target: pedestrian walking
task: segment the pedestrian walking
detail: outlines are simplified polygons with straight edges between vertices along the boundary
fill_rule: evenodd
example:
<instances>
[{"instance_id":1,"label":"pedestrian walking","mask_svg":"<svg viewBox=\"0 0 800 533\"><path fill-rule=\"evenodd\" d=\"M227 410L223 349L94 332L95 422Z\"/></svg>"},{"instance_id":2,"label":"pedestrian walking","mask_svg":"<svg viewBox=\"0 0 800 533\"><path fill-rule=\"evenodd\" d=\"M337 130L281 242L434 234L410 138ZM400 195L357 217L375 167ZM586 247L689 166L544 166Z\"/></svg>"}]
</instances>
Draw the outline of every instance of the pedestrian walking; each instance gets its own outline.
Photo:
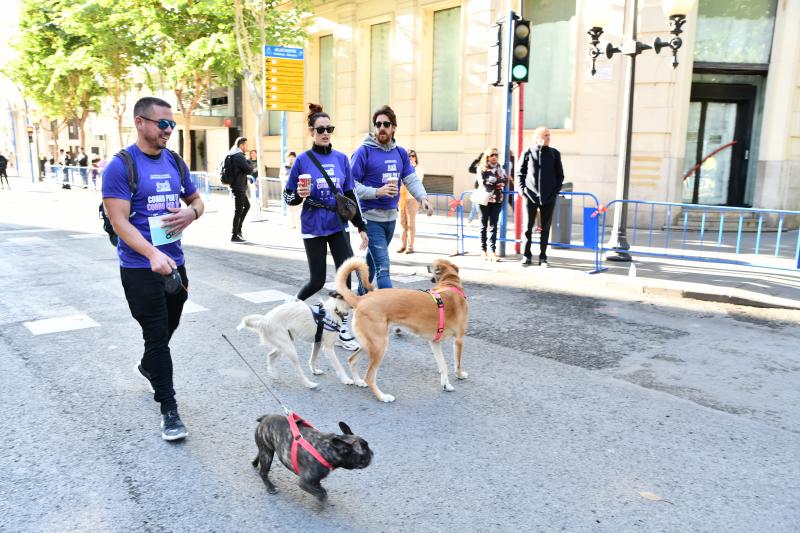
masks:
<instances>
[{"instance_id":1,"label":"pedestrian walking","mask_svg":"<svg viewBox=\"0 0 800 533\"><path fill-rule=\"evenodd\" d=\"M0 185L3 188L9 187L8 188L10 191L10 184L8 180L7 172L7 168L9 160L0 152ZM3 177L5 180L5 185L3 185Z\"/></svg>"},{"instance_id":2,"label":"pedestrian walking","mask_svg":"<svg viewBox=\"0 0 800 533\"><path fill-rule=\"evenodd\" d=\"M415 230L415 226L416 216L419 209L419 204L409 192L407 187L403 183L400 190L400 198L398 203L400 215L402 231L401 238L401 247L396 252L410 254L414 252ZM421 183L425 177L418 165L418 157L414 149L408 151L408 157L414 169Z\"/></svg>"},{"instance_id":3,"label":"pedestrian walking","mask_svg":"<svg viewBox=\"0 0 800 533\"><path fill-rule=\"evenodd\" d=\"M499 154L497 147L489 147L483 153L478 168L480 175L480 187L489 194L486 205L479 205L481 216L481 225L480 238L483 260L499 261L500 257L496 253L497 229L499 217L504 205L504 188L508 180L503 168L498 164Z\"/></svg>"},{"instance_id":4,"label":"pedestrian walking","mask_svg":"<svg viewBox=\"0 0 800 533\"><path fill-rule=\"evenodd\" d=\"M297 157L295 151L291 151L286 155L286 159L282 164L279 171L279 178L282 188L285 188L286 183L288 180L289 175ZM298 204L295 206L286 206L289 214L290 224L291 228L296 228L301 208Z\"/></svg>"},{"instance_id":5,"label":"pedestrian walking","mask_svg":"<svg viewBox=\"0 0 800 533\"><path fill-rule=\"evenodd\" d=\"M231 242L240 243L246 242L242 232L242 225L250 208L249 193L249 175L254 171L244 153L247 149L247 138L238 137L227 155L226 172L229 178L230 188L234 198L234 212L232 224L232 233Z\"/></svg>"},{"instance_id":6,"label":"pedestrian walking","mask_svg":"<svg viewBox=\"0 0 800 533\"><path fill-rule=\"evenodd\" d=\"M160 404L162 438L170 441L186 438L188 432L179 415L173 382L173 363L168 343L179 324L189 285L180 238L183 231L203 214L204 206L201 198L190 178L189 169L179 156L165 147L176 125L170 104L160 98L144 97L136 102L133 112L138 141L125 149L131 157L137 176L135 192L131 190L127 166L121 157L114 157L105 168L102 181L103 206L118 236L117 253L119 257L121 281L132 316L141 325L144 342L144 354L135 371L148 381L154 393L154 400ZM179 277L180 287L175 287L175 274ZM179 207L182 198L187 208Z\"/></svg>"},{"instance_id":7,"label":"pedestrian walking","mask_svg":"<svg viewBox=\"0 0 800 533\"><path fill-rule=\"evenodd\" d=\"M258 169L257 150L250 150L247 160L251 167L251 171L250 173L254 179L257 179L259 175Z\"/></svg>"},{"instance_id":8,"label":"pedestrian walking","mask_svg":"<svg viewBox=\"0 0 800 533\"><path fill-rule=\"evenodd\" d=\"M311 103L309 107L307 122L309 134L313 141L311 149L299 155L291 168L283 194L288 206L302 205L301 218L301 233L308 262L309 280L296 295L297 299L306 300L323 288L326 278L326 264L328 248L337 270L353 253L346 230L347 222L336 211L336 191L340 192L357 203L350 163L346 155L332 148L331 137L335 127L321 105ZM349 350L357 350L359 346L349 329L349 316L343 322L337 344ZM366 249L369 241L360 208L351 221L358 231L362 241L360 249ZM336 190L329 187L329 180Z\"/></svg>"},{"instance_id":9,"label":"pedestrian walking","mask_svg":"<svg viewBox=\"0 0 800 533\"><path fill-rule=\"evenodd\" d=\"M79 172L81 176L83 189L88 189L88 157L83 148L81 147L76 155L76 159L75 163L79 167Z\"/></svg>"},{"instance_id":10,"label":"pedestrian walking","mask_svg":"<svg viewBox=\"0 0 800 533\"><path fill-rule=\"evenodd\" d=\"M399 180L403 182L412 197L420 203L430 217L433 213L425 189L409 159L407 151L398 145L394 138L397 126L397 120L394 112L388 105L384 105L373 113L372 118L374 129L366 138L351 158L353 176L356 182L356 191L361 202L369 241L369 250L367 254L370 276L370 281L375 280L378 288L391 288L389 247L394 233L398 211L399 191Z\"/></svg>"},{"instance_id":11,"label":"pedestrian walking","mask_svg":"<svg viewBox=\"0 0 800 533\"><path fill-rule=\"evenodd\" d=\"M468 172L472 174L476 174L476 178L474 182L473 189L477 189L480 185L480 181L477 176L478 172L478 167L483 156L484 152L481 152L471 163L468 168ZM471 207L470 212L468 216L468 223L471 224L475 218L480 216L480 212L479 207L477 203L473 201L470 202Z\"/></svg>"},{"instance_id":12,"label":"pedestrian walking","mask_svg":"<svg viewBox=\"0 0 800 533\"><path fill-rule=\"evenodd\" d=\"M526 198L527 218L526 241L522 266L529 266L533 263L531 249L533 229L538 211L541 228L540 237L540 248L538 264L543 267L549 266L547 254L552 218L557 198L564 181L564 173L559 150L549 146L551 138L549 129L545 127L539 127L533 131L533 145L525 151L518 176L519 190Z\"/></svg>"}]
</instances>

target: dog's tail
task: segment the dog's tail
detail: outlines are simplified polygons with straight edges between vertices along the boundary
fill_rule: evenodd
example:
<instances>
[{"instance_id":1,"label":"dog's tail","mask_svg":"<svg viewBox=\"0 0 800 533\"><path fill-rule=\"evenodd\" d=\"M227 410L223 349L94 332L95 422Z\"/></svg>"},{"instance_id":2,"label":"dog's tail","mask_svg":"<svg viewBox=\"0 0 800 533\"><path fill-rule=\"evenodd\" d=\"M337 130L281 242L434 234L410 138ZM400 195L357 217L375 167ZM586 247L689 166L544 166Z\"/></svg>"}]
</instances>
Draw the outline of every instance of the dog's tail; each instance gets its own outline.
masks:
<instances>
[{"instance_id":1,"label":"dog's tail","mask_svg":"<svg viewBox=\"0 0 800 533\"><path fill-rule=\"evenodd\" d=\"M263 315L246 315L237 327L237 331L241 331L243 328L256 329L257 326L263 318Z\"/></svg>"},{"instance_id":2,"label":"dog's tail","mask_svg":"<svg viewBox=\"0 0 800 533\"><path fill-rule=\"evenodd\" d=\"M357 295L348 288L346 283L349 276L352 272L357 272L361 280L361 285L368 291L372 291L374 287L369 280L369 270L367 264L361 259L353 257L343 263L337 272L336 279L336 289L342 296L346 302L354 308L356 308L361 297Z\"/></svg>"}]
</instances>

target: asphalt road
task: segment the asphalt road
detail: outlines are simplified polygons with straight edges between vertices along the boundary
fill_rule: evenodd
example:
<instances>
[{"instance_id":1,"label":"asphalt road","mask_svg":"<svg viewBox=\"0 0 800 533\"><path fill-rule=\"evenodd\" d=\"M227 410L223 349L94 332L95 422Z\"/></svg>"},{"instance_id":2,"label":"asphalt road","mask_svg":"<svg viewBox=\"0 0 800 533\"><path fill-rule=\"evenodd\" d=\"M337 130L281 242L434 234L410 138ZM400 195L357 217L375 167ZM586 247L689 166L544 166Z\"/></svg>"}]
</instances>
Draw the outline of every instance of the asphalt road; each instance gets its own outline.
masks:
<instances>
[{"instance_id":1,"label":"asphalt road","mask_svg":"<svg viewBox=\"0 0 800 533\"><path fill-rule=\"evenodd\" d=\"M382 390L397 397L395 404L379 404L368 390L341 385L331 372L319 377L320 390L304 389L286 360L279 359L273 390L284 402L323 430L334 431L340 419L368 441L376 456L367 470L333 472L325 482L330 500L322 506L296 486L296 476L276 463L272 478L280 493L269 496L250 462L256 451L253 436L257 416L281 410L221 337L225 332L266 381L264 350L253 333L234 331L242 315L269 310L273 303L254 303L235 295L269 289L293 294L306 277L305 263L270 248L187 245L191 301L205 309L186 314L171 344L180 411L192 435L180 444L160 440L158 408L131 368L141 353L141 332L129 313L120 284L115 252L101 236L0 221L0 412L4 428L0 445L0 525L2 531L726 531L797 531L800 527L800 382L800 313L685 301L535 289L512 279L497 280L480 273L466 275L471 315L464 360L469 380L454 380L455 392L442 392L428 344L412 337L393 337L378 377ZM34 335L24 323L84 313L98 324L92 328ZM419 279L399 286L425 289L429 283Z\"/></svg>"}]
</instances>

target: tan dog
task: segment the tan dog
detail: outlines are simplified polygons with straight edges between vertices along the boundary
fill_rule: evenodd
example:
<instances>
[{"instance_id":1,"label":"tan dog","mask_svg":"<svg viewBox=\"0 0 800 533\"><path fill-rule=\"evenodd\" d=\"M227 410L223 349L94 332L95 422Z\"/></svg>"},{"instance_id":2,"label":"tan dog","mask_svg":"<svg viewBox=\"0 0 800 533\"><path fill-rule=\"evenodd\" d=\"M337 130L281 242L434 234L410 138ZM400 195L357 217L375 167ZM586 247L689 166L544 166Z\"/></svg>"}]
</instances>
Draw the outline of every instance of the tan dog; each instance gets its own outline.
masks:
<instances>
[{"instance_id":1,"label":"tan dog","mask_svg":"<svg viewBox=\"0 0 800 533\"><path fill-rule=\"evenodd\" d=\"M431 294L422 291L396 288L380 289L359 297L346 287L346 280L352 271L358 271L362 280L368 280L368 266L363 260L352 258L344 263L337 272L336 282L337 290L354 309L354 317L352 328L362 348L351 355L348 361L355 384L362 387L369 386L379 401L394 402L394 396L381 392L376 383L377 370L385 354L388 342L389 327L393 324L402 326L410 332L429 341L440 373L441 386L447 391L455 390L448 380L448 368L442 352L441 341L453 337L455 374L458 379L467 379L467 373L461 367L463 343L468 317L468 306L464 296L457 265L439 258L432 263L434 290L438 291L444 304L444 327L439 339L435 341L440 320L439 307ZM369 354L369 363L364 382L360 377L357 366L363 349Z\"/></svg>"}]
</instances>

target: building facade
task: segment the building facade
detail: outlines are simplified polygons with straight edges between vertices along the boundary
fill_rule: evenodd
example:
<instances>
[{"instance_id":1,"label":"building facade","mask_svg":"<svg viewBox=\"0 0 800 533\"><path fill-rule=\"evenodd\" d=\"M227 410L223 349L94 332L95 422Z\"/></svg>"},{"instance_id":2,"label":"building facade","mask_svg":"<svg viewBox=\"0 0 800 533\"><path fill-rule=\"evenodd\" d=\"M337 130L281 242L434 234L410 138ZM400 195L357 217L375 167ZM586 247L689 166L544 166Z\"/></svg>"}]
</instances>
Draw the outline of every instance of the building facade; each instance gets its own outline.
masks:
<instances>
[{"instance_id":1,"label":"building facade","mask_svg":"<svg viewBox=\"0 0 800 533\"><path fill-rule=\"evenodd\" d=\"M615 198L628 57L599 58L596 76L592 76L584 18L585 3L604 0L408 0L395 2L335 0L318 3L305 50L305 100L323 103L335 123L334 146L350 154L369 132L371 111L387 102L398 112L398 143L416 149L430 190L457 194L472 188L474 177L467 172L468 165L484 148L504 145L506 89L490 86L490 42L497 35L496 23L512 9L532 21L532 49L529 80L524 89L524 146L530 145L532 129L543 124L552 130L552 144L562 152L566 175L576 191L593 192L604 203ZM800 210L800 31L800 0L698 0L687 17L676 70L667 48L658 55L649 50L637 58L630 185L630 199ZM656 37L668 38L668 24L659 0L638 0L639 41L651 44ZM263 127L262 151L269 169L277 169L281 161L280 112L271 112ZM287 113L287 149L298 152L309 147L310 140L302 113ZM626 0L608 0L609 23L600 46L621 41ZM242 98L244 131L255 135L255 119L247 98ZM518 95L514 93L512 148L516 152ZM733 141L732 145L706 160L694 174L688 172L714 150Z\"/></svg>"}]
</instances>

